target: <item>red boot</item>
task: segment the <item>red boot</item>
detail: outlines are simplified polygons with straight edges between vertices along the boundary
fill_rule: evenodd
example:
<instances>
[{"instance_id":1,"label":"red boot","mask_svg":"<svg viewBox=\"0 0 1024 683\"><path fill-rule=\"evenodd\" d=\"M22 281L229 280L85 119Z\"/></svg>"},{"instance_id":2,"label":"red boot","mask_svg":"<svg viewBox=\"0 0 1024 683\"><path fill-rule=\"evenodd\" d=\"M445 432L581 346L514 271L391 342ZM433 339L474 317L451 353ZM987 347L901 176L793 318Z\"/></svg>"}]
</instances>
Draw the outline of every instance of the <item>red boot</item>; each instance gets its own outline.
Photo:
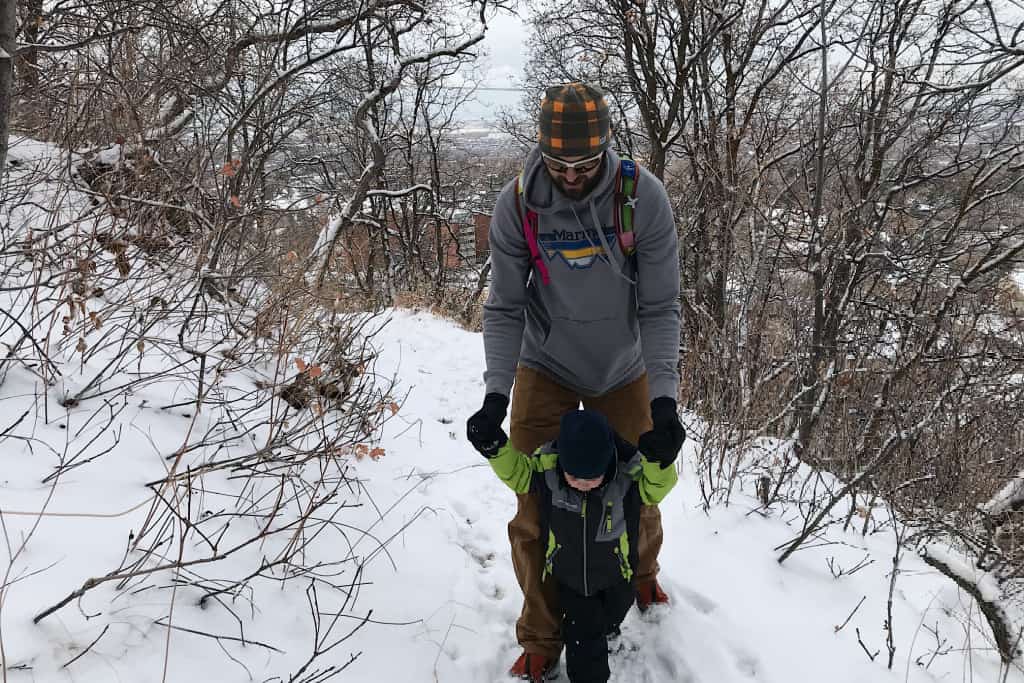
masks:
<instances>
[{"instance_id":1,"label":"red boot","mask_svg":"<svg viewBox=\"0 0 1024 683\"><path fill-rule=\"evenodd\" d=\"M645 611L652 605L664 605L670 602L669 597L661 588L655 579L650 581L637 585L636 594L636 603L641 612Z\"/></svg>"},{"instance_id":2,"label":"red boot","mask_svg":"<svg viewBox=\"0 0 1024 683\"><path fill-rule=\"evenodd\" d=\"M558 659L553 660L543 655L524 651L512 666L509 672L514 677L533 683L541 683L556 678L558 674Z\"/></svg>"}]
</instances>

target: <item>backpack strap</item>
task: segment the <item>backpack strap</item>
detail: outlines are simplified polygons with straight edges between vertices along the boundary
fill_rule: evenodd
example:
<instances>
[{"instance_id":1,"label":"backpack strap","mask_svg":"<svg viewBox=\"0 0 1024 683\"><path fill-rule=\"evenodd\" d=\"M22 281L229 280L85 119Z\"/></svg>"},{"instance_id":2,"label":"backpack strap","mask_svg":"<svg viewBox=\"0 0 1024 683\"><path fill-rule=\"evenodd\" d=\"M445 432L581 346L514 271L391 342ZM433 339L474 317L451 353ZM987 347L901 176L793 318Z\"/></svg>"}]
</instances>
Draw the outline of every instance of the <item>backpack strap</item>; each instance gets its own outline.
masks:
<instances>
[{"instance_id":1,"label":"backpack strap","mask_svg":"<svg viewBox=\"0 0 1024 683\"><path fill-rule=\"evenodd\" d=\"M550 283L550 276L547 267L542 258L538 242L538 217L536 212L527 209L524 215L523 206L524 182L524 171L517 176L515 189L517 214L521 223L523 232L530 254L530 260L533 267L545 285Z\"/></svg>"},{"instance_id":2,"label":"backpack strap","mask_svg":"<svg viewBox=\"0 0 1024 683\"><path fill-rule=\"evenodd\" d=\"M615 201L618 209L614 214L616 232L622 253L628 257L635 253L635 238L633 230L637 188L639 177L637 166L634 160L627 158L621 158L615 181Z\"/></svg>"}]
</instances>

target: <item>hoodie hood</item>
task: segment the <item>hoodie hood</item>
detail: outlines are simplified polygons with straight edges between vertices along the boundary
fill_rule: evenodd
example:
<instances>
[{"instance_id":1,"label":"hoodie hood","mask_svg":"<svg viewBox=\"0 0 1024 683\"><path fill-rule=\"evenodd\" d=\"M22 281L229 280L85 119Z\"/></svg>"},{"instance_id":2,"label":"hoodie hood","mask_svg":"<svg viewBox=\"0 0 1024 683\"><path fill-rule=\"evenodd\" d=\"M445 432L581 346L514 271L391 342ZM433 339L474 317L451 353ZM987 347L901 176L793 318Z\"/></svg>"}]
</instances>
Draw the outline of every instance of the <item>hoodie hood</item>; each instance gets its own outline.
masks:
<instances>
[{"instance_id":1,"label":"hoodie hood","mask_svg":"<svg viewBox=\"0 0 1024 683\"><path fill-rule=\"evenodd\" d=\"M528 155L524 167L524 196L526 207L540 215L548 215L564 211L588 212L588 204L599 204L604 198L613 196L616 171L620 162L620 157L610 149L606 150L598 182L587 196L577 200L565 196L555 185L544 165L540 147L535 145Z\"/></svg>"}]
</instances>

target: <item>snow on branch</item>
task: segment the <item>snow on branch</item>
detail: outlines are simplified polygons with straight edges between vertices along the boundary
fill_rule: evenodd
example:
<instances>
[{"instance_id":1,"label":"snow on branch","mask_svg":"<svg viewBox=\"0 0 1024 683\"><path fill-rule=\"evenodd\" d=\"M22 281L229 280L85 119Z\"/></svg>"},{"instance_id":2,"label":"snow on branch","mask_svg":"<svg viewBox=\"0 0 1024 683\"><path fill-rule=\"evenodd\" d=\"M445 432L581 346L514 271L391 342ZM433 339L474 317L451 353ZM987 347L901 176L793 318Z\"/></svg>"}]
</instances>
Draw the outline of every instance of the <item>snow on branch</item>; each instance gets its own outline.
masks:
<instances>
[{"instance_id":1,"label":"snow on branch","mask_svg":"<svg viewBox=\"0 0 1024 683\"><path fill-rule=\"evenodd\" d=\"M261 44L267 44L291 42L309 36L336 32L345 29L349 29L357 23L393 7L413 7L424 13L423 8L406 0L393 0L389 2L372 2L350 14L335 20L305 23L298 23L287 31L248 35L238 40L228 49L224 69L217 80L211 80L206 88L218 91L228 83L242 52L251 47Z\"/></svg>"},{"instance_id":2,"label":"snow on branch","mask_svg":"<svg viewBox=\"0 0 1024 683\"><path fill-rule=\"evenodd\" d=\"M366 193L368 197L379 196L394 198L405 196L419 191L432 192L432 187L426 184L421 183L416 185L402 189L396 190L384 190L382 189L370 190Z\"/></svg>"},{"instance_id":3,"label":"snow on branch","mask_svg":"<svg viewBox=\"0 0 1024 683\"><path fill-rule=\"evenodd\" d=\"M142 32L146 27L139 25L130 25L111 31L103 33L95 33L82 40L73 43L55 44L21 43L16 50L16 54L23 54L31 52L63 52L76 50L98 41L110 39L129 32Z\"/></svg>"},{"instance_id":4,"label":"snow on branch","mask_svg":"<svg viewBox=\"0 0 1024 683\"><path fill-rule=\"evenodd\" d=\"M144 141L149 142L157 141L164 138L169 137L181 131L194 117L195 111L191 108L186 108L169 121L161 120L160 125L154 127L146 130L143 134Z\"/></svg>"},{"instance_id":5,"label":"snow on branch","mask_svg":"<svg viewBox=\"0 0 1024 683\"><path fill-rule=\"evenodd\" d=\"M351 14L329 21L305 22L301 19L286 31L249 34L239 39L227 48L223 69L206 79L189 98L184 100L175 96L168 97L161 105L157 123L146 130L143 136L148 143L177 134L191 121L195 114L195 109L191 104L191 99L201 99L224 89L234 74L241 56L248 48L260 45L291 42L311 36L349 30L359 22L394 7L408 7L425 14L425 9L415 3L404 0L393 0L384 2L371 2ZM336 47L306 60L277 79L257 96L250 105L250 109L280 82L332 55L353 47L349 45L345 47Z\"/></svg>"},{"instance_id":6,"label":"snow on branch","mask_svg":"<svg viewBox=\"0 0 1024 683\"><path fill-rule=\"evenodd\" d=\"M1019 473L988 501L980 506L980 510L990 517L999 518L1009 512L1024 506L1024 472Z\"/></svg>"},{"instance_id":7,"label":"snow on branch","mask_svg":"<svg viewBox=\"0 0 1024 683\"><path fill-rule=\"evenodd\" d=\"M337 222L331 220L318 237L317 246L311 253L309 259L311 263L319 261L316 270L316 281L318 286L322 286L327 274L336 244L342 230L351 223L371 190L371 184L376 182L385 162L385 154L379 138L368 115L372 107L399 88L407 70L414 65L431 62L442 57L458 57L485 38L486 27L485 23L483 30L470 36L460 44L413 55L401 60L391 78L385 83L367 93L353 115L353 127L363 129L372 147L372 158L363 170L347 203L347 209L343 211Z\"/></svg>"},{"instance_id":8,"label":"snow on branch","mask_svg":"<svg viewBox=\"0 0 1024 683\"><path fill-rule=\"evenodd\" d=\"M937 544L926 545L919 553L925 562L952 580L963 590L974 598L991 629L1000 655L1004 662L1009 662L1018 658L1021 654L1019 646L1022 630L1014 625L1003 605L1003 593L996 579L989 573L976 568Z\"/></svg>"}]
</instances>

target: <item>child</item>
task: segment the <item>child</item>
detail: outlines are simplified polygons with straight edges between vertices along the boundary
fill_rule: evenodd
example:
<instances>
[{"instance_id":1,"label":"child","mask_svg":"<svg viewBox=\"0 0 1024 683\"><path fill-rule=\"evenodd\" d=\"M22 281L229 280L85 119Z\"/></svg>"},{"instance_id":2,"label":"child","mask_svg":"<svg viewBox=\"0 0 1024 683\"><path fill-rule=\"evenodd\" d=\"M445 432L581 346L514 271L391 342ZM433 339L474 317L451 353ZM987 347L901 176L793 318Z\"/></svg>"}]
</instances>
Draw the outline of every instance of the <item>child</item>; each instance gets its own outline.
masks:
<instances>
[{"instance_id":1,"label":"child","mask_svg":"<svg viewBox=\"0 0 1024 683\"><path fill-rule=\"evenodd\" d=\"M533 492L541 508L541 538L548 537L544 562L544 581L550 576L557 584L568 675L571 683L603 683L609 680L607 636L616 634L636 595L632 580L637 564L637 544L641 503L654 505L661 501L678 480L672 459L665 463L649 462L636 448L616 435L603 415L590 410L576 410L563 415L557 440L541 446L531 457L514 449L502 432L500 440L481 450L500 479L517 493Z\"/></svg>"}]
</instances>

